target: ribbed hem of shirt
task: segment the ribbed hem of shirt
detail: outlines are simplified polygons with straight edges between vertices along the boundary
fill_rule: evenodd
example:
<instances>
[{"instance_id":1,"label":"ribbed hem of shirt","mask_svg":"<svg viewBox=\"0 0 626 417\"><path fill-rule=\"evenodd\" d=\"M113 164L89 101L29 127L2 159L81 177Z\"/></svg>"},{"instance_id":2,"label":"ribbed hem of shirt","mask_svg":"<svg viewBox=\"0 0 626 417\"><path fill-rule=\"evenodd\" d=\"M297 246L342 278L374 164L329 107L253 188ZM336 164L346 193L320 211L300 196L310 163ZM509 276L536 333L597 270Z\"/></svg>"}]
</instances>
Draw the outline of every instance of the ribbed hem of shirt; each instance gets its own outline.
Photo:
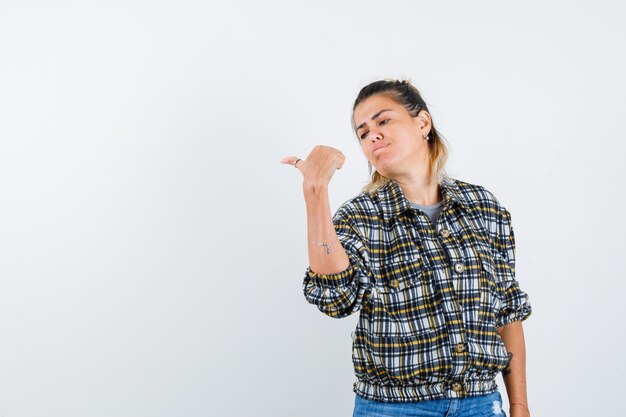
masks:
<instances>
[{"instance_id":1,"label":"ribbed hem of shirt","mask_svg":"<svg viewBox=\"0 0 626 417\"><path fill-rule=\"evenodd\" d=\"M495 379L484 379L466 380L464 383L464 390L458 392L453 390L450 383L442 382L418 385L392 386L377 385L366 381L357 379L353 386L353 390L356 394L368 400L390 402L405 402L431 400L453 398L462 398L490 394L498 390L498 387Z\"/></svg>"}]
</instances>

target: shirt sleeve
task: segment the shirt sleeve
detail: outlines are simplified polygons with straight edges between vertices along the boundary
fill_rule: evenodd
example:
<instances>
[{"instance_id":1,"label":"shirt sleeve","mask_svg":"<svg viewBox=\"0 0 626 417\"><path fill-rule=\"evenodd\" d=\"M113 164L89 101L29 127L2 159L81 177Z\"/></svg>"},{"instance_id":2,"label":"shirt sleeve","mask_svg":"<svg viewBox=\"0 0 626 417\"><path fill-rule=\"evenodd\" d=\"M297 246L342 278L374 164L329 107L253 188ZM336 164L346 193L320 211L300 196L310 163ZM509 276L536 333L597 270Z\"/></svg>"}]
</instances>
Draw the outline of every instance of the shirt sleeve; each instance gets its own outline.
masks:
<instances>
[{"instance_id":1,"label":"shirt sleeve","mask_svg":"<svg viewBox=\"0 0 626 417\"><path fill-rule=\"evenodd\" d=\"M496 272L498 279L498 292L501 296L502 300L501 308L497 314L496 323L497 327L510 323L527 319L532 314L532 308L527 294L521 290L518 282L515 276L515 241L510 212L500 205L499 207L497 231L496 248L502 258L496 260L495 264Z\"/></svg>"},{"instance_id":2,"label":"shirt sleeve","mask_svg":"<svg viewBox=\"0 0 626 417\"><path fill-rule=\"evenodd\" d=\"M321 274L312 271L310 265L306 270L303 285L304 296L309 303L316 305L321 312L331 317L342 318L350 315L360 310L369 297L371 279L367 271L368 258L366 248L359 233L350 223L346 215L338 211L333 217L333 221L337 236L349 258L350 263L346 270L333 274Z\"/></svg>"}]
</instances>

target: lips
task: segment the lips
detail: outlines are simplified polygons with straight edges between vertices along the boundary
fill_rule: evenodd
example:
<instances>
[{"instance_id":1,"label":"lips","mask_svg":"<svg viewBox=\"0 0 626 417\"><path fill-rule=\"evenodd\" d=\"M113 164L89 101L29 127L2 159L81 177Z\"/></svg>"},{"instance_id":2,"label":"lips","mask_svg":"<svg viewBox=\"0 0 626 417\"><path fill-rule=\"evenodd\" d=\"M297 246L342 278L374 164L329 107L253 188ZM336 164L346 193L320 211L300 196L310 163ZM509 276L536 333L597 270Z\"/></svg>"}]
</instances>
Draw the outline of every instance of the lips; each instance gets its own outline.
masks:
<instances>
[{"instance_id":1,"label":"lips","mask_svg":"<svg viewBox=\"0 0 626 417\"><path fill-rule=\"evenodd\" d=\"M373 154L380 149L385 148L390 145L388 143L387 145L379 146L374 148L372 152L372 154Z\"/></svg>"}]
</instances>

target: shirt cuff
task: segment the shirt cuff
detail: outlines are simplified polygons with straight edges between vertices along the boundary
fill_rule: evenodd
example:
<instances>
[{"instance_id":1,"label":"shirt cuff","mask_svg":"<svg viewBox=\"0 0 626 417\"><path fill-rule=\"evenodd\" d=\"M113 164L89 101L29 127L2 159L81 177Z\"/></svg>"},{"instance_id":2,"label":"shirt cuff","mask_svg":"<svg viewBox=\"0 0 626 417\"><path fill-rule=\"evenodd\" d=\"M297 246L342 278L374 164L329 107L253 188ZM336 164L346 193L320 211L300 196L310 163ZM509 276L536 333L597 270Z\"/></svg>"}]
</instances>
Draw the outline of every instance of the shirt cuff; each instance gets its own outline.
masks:
<instances>
[{"instance_id":1,"label":"shirt cuff","mask_svg":"<svg viewBox=\"0 0 626 417\"><path fill-rule=\"evenodd\" d=\"M356 268L351 262L347 269L343 271L337 273L331 274L322 274L312 271L310 265L306 271L306 277L314 284L319 286L332 287L338 287L345 286L349 283L354 272Z\"/></svg>"},{"instance_id":2,"label":"shirt cuff","mask_svg":"<svg viewBox=\"0 0 626 417\"><path fill-rule=\"evenodd\" d=\"M532 313L532 309L531 304L527 302L518 308L513 310L508 309L500 312L497 319L496 326L498 327L517 321L523 321L527 319Z\"/></svg>"}]
</instances>

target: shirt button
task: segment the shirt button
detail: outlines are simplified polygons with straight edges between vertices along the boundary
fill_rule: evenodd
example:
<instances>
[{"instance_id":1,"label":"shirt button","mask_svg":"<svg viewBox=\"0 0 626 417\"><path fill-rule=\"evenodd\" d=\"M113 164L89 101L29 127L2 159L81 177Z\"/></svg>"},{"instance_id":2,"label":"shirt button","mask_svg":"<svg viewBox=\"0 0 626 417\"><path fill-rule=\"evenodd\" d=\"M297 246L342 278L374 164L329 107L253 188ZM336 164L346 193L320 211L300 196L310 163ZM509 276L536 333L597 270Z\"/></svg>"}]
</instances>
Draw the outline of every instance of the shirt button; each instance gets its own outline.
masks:
<instances>
[{"instance_id":1,"label":"shirt button","mask_svg":"<svg viewBox=\"0 0 626 417\"><path fill-rule=\"evenodd\" d=\"M452 385L452 389L457 392L458 392L462 390L462 384L458 382L454 382Z\"/></svg>"},{"instance_id":2,"label":"shirt button","mask_svg":"<svg viewBox=\"0 0 626 417\"><path fill-rule=\"evenodd\" d=\"M444 228L440 230L440 236L444 238L445 238L449 237L451 233L450 230Z\"/></svg>"},{"instance_id":3,"label":"shirt button","mask_svg":"<svg viewBox=\"0 0 626 417\"><path fill-rule=\"evenodd\" d=\"M459 262L457 263L455 263L454 268L457 273L460 273L464 271L465 267L464 267L463 263Z\"/></svg>"},{"instance_id":4,"label":"shirt button","mask_svg":"<svg viewBox=\"0 0 626 417\"><path fill-rule=\"evenodd\" d=\"M389 285L393 288L398 288L399 284L399 281L396 279L392 279L394 280L391 280Z\"/></svg>"},{"instance_id":5,"label":"shirt button","mask_svg":"<svg viewBox=\"0 0 626 417\"><path fill-rule=\"evenodd\" d=\"M465 344L461 343L458 343L455 347L456 353L461 353L465 352Z\"/></svg>"}]
</instances>

